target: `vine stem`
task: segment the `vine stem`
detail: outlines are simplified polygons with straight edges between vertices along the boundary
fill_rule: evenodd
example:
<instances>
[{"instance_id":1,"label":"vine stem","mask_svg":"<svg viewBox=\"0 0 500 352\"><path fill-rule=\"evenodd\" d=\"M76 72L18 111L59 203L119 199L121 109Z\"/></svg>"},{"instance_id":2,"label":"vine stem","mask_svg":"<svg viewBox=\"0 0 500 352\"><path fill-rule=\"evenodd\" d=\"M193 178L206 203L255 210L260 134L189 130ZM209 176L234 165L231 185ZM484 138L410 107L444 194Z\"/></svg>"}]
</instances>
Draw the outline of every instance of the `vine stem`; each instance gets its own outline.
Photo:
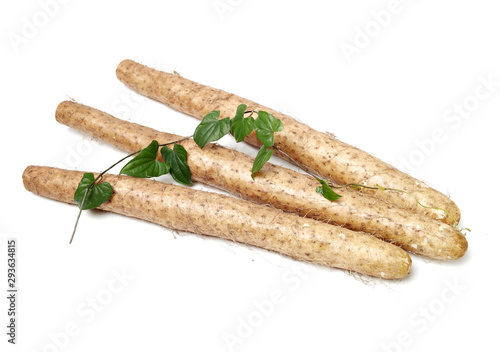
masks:
<instances>
[{"instance_id":1,"label":"vine stem","mask_svg":"<svg viewBox=\"0 0 500 352\"><path fill-rule=\"evenodd\" d=\"M87 196L90 191L98 182L102 180L103 176L110 170L114 167L128 158L140 153L144 149L142 149L129 154L118 161L99 174L94 180L86 189L81 203L79 206L79 210L77 218L74 227L69 243L72 243L75 236L76 231ZM191 138L194 136L190 136L184 137L178 140L158 145L160 147L161 147L177 143Z\"/></svg>"},{"instance_id":2,"label":"vine stem","mask_svg":"<svg viewBox=\"0 0 500 352\"><path fill-rule=\"evenodd\" d=\"M248 110L243 113L246 114L250 113L249 117L252 117L254 113L257 114L258 114L258 111L252 110Z\"/></svg>"},{"instance_id":3,"label":"vine stem","mask_svg":"<svg viewBox=\"0 0 500 352\"><path fill-rule=\"evenodd\" d=\"M349 187L353 189L357 188L361 188L377 190L384 191L393 191L400 192L406 194L414 199L417 203L417 204L426 209L429 209L442 211L448 216L450 216L453 221L455 228L458 224L457 221L452 214L448 212L445 208L441 208L437 207L427 206L421 203L417 197L413 194L407 191L402 190L393 188L386 188L376 184L376 187L368 186L357 184L352 183L340 186L335 186L332 182L328 182L328 185L332 188L337 189Z\"/></svg>"},{"instance_id":4,"label":"vine stem","mask_svg":"<svg viewBox=\"0 0 500 352\"><path fill-rule=\"evenodd\" d=\"M454 226L457 227L458 223L452 214L447 211L446 209L437 207L427 206L421 203L417 197L413 194L407 191L402 190L393 188L386 188L381 186L377 184L376 187L352 183L340 186L335 185L332 181L328 181L328 186L334 189L339 189L349 187L352 189L358 188L362 188L375 190L388 191L394 191L403 193L408 195L414 199L417 203L419 205L426 209L429 209L442 211L453 220ZM292 163L311 176L318 178L320 177L306 169L286 153L276 146L272 147L287 157Z\"/></svg>"},{"instance_id":5,"label":"vine stem","mask_svg":"<svg viewBox=\"0 0 500 352\"><path fill-rule=\"evenodd\" d=\"M305 172L311 176L316 178L320 178L320 176L316 174L315 174L310 171L306 169L294 159L278 147L277 146L273 146L273 149L279 152L287 157L289 161L293 163L294 165L298 167Z\"/></svg>"},{"instance_id":6,"label":"vine stem","mask_svg":"<svg viewBox=\"0 0 500 352\"><path fill-rule=\"evenodd\" d=\"M90 185L85 191L82 203L81 204L79 207L79 211L78 214L71 237L69 243L71 244L74 238L79 221L83 209L83 205L89 191L90 187Z\"/></svg>"}]
</instances>

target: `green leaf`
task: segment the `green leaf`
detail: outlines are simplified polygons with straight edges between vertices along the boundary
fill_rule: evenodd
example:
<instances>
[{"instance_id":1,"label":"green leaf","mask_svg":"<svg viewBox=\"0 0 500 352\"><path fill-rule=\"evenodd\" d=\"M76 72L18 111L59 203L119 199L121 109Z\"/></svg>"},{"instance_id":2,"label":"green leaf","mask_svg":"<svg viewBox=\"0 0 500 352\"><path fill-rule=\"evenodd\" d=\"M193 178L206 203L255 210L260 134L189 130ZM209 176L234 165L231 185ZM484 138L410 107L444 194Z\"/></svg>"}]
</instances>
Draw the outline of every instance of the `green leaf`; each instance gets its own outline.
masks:
<instances>
[{"instance_id":1,"label":"green leaf","mask_svg":"<svg viewBox=\"0 0 500 352\"><path fill-rule=\"evenodd\" d=\"M197 127L194 133L193 138L194 140L200 148L203 148L207 143L219 140L221 138L225 135L229 133L230 127L230 121L229 117L219 120L220 113L219 109L211 112L204 117L201 122Z\"/></svg>"},{"instance_id":2,"label":"green leaf","mask_svg":"<svg viewBox=\"0 0 500 352\"><path fill-rule=\"evenodd\" d=\"M107 182L103 182L103 183L95 185L89 188L85 201L83 205L82 210L93 209L108 201L111 196L113 192L112 186ZM84 174L74 194L74 200L80 207L85 195L86 190L94 181L94 175L91 173L84 173Z\"/></svg>"},{"instance_id":3,"label":"green leaf","mask_svg":"<svg viewBox=\"0 0 500 352\"><path fill-rule=\"evenodd\" d=\"M259 111L257 119L255 121L255 130L258 138L265 146L270 147L274 146L274 132L278 132L282 131L284 127L281 121L270 114L264 111Z\"/></svg>"},{"instance_id":4,"label":"green leaf","mask_svg":"<svg viewBox=\"0 0 500 352\"><path fill-rule=\"evenodd\" d=\"M237 110L234 118L243 118L244 116L244 114L247 108L247 105L243 104L240 104L237 108Z\"/></svg>"},{"instance_id":5,"label":"green leaf","mask_svg":"<svg viewBox=\"0 0 500 352\"><path fill-rule=\"evenodd\" d=\"M317 178L315 179L323 186L319 186L316 188L316 192L323 195L323 197L331 201L335 201L341 197L343 197L342 196L334 192L327 183L327 182L321 179Z\"/></svg>"},{"instance_id":6,"label":"green leaf","mask_svg":"<svg viewBox=\"0 0 500 352\"><path fill-rule=\"evenodd\" d=\"M174 144L173 150L165 146L161 150L161 154L166 164L170 166L170 173L174 180L179 183L183 184L188 185L192 184L191 177L191 173L189 167L187 163L187 152L182 145Z\"/></svg>"},{"instance_id":7,"label":"green leaf","mask_svg":"<svg viewBox=\"0 0 500 352\"><path fill-rule=\"evenodd\" d=\"M379 191L385 191L385 188L381 186L378 184L376 184L376 188L377 187Z\"/></svg>"},{"instance_id":8,"label":"green leaf","mask_svg":"<svg viewBox=\"0 0 500 352\"><path fill-rule=\"evenodd\" d=\"M272 148L266 147L264 144L260 149L254 161L252 168L252 172L251 176L253 180L254 179L254 175L258 172L271 157L273 153L274 149Z\"/></svg>"},{"instance_id":9,"label":"green leaf","mask_svg":"<svg viewBox=\"0 0 500 352\"><path fill-rule=\"evenodd\" d=\"M122 174L140 178L146 178L155 177L169 173L169 169L167 164L157 160L156 159L158 151L159 145L157 141L153 140L149 146L145 148L134 158L124 166L120 172Z\"/></svg>"},{"instance_id":10,"label":"green leaf","mask_svg":"<svg viewBox=\"0 0 500 352\"><path fill-rule=\"evenodd\" d=\"M251 116L246 118L243 117L247 107L244 103L238 106L237 111L235 117L231 121L231 128L230 132L235 138L238 143L244 140L245 137L250 134L253 130L255 125L255 121Z\"/></svg>"}]
</instances>

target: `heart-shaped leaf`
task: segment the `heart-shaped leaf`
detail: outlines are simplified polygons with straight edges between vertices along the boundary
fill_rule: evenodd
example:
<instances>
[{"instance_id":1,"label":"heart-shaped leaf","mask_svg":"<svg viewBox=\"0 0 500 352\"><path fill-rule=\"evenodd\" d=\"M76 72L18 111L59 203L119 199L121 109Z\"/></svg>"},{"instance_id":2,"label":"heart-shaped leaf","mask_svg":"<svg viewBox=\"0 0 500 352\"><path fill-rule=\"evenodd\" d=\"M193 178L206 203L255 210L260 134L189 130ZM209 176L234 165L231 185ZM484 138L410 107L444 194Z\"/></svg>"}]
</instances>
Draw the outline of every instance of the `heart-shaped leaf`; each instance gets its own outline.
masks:
<instances>
[{"instance_id":1,"label":"heart-shaped leaf","mask_svg":"<svg viewBox=\"0 0 500 352\"><path fill-rule=\"evenodd\" d=\"M242 141L248 135L253 131L255 125L255 121L251 116L246 118L243 117L247 107L244 103L238 106L237 111L235 117L231 121L231 133L235 138L238 143Z\"/></svg>"},{"instance_id":2,"label":"heart-shaped leaf","mask_svg":"<svg viewBox=\"0 0 500 352\"><path fill-rule=\"evenodd\" d=\"M134 158L124 166L120 172L122 174L140 178L144 178L157 177L168 173L169 169L167 164L160 161L156 160L159 146L158 142L154 139L149 146L145 148Z\"/></svg>"},{"instance_id":3,"label":"heart-shaped leaf","mask_svg":"<svg viewBox=\"0 0 500 352\"><path fill-rule=\"evenodd\" d=\"M266 147L264 144L260 149L254 161L252 168L252 172L251 176L253 180L254 179L254 175L258 172L271 157L273 153L274 149L272 148Z\"/></svg>"},{"instance_id":4,"label":"heart-shaped leaf","mask_svg":"<svg viewBox=\"0 0 500 352\"><path fill-rule=\"evenodd\" d=\"M173 150L165 146L161 150L161 154L165 162L170 168L170 173L173 179L177 182L183 184L188 185L192 184L191 177L191 173L189 167L187 163L187 152L182 145L174 144Z\"/></svg>"},{"instance_id":5,"label":"heart-shaped leaf","mask_svg":"<svg viewBox=\"0 0 500 352\"><path fill-rule=\"evenodd\" d=\"M320 181L321 186L316 187L316 192L323 195L323 197L331 201L335 201L341 197L343 197L342 196L334 192L327 183L327 182L321 179L317 178L316 179L319 183Z\"/></svg>"},{"instance_id":6,"label":"heart-shaped leaf","mask_svg":"<svg viewBox=\"0 0 500 352\"><path fill-rule=\"evenodd\" d=\"M94 182L94 174L85 172L74 194L74 201L84 210L93 209L108 201L111 196L113 192L112 186L107 182L92 185L89 189L89 186ZM88 187L87 196L85 197L85 193ZM84 203L82 207L82 203L85 198Z\"/></svg>"},{"instance_id":7,"label":"heart-shaped leaf","mask_svg":"<svg viewBox=\"0 0 500 352\"><path fill-rule=\"evenodd\" d=\"M270 114L264 111L259 111L257 119L255 121L255 130L258 138L264 146L271 147L274 145L274 132L278 132L282 131L284 127L281 121Z\"/></svg>"},{"instance_id":8,"label":"heart-shaped leaf","mask_svg":"<svg viewBox=\"0 0 500 352\"><path fill-rule=\"evenodd\" d=\"M194 140L200 148L203 148L207 143L219 140L221 138L229 132L230 128L230 121L229 117L219 120L220 113L219 109L211 112L204 117L201 122L197 127L194 133L193 138Z\"/></svg>"}]
</instances>

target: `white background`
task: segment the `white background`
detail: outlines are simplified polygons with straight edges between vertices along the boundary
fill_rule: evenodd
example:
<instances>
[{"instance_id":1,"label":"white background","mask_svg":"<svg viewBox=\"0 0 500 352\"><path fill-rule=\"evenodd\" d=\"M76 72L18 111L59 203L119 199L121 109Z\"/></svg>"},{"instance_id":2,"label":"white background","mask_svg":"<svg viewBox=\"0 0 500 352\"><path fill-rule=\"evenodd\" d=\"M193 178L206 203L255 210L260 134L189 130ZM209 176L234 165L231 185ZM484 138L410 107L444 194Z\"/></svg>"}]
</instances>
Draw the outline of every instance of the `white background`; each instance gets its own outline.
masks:
<instances>
[{"instance_id":1,"label":"white background","mask_svg":"<svg viewBox=\"0 0 500 352\"><path fill-rule=\"evenodd\" d=\"M492 0L459 1L403 0L392 4L388 1L266 1L262 0L130 1L71 1L48 8L40 1L1 2L0 17L2 129L0 139L2 154L0 220L2 297L6 289L6 237L18 238L19 302L18 345L11 350L34 351L135 351L139 350L166 351L444 351L493 350L498 347L496 317L500 314L496 290L498 234L497 225L498 115L500 111L499 5ZM190 234L176 234L158 226L116 215L93 212L84 213L74 244L67 244L77 212L76 207L43 199L24 190L20 176L27 165L61 165L71 169L100 171L125 154L55 122L54 115L57 104L69 97L122 118L179 134L191 134L198 121L148 99L139 98L115 78L115 67L126 57L165 71L175 70L190 79L230 91L296 117L319 130L327 131L399 167L403 159L412 163L412 174L451 196L463 211L462 227L468 227L469 253L457 262L437 262L414 256L411 275L402 281L362 281L341 271L300 263L266 251ZM448 110L465 103L472 107L468 118L444 117ZM474 96L482 79L496 82L488 97ZM256 306L278 295L282 295L264 319ZM427 155L418 147L438 129L445 138L427 145ZM0 301L0 326L7 324L6 299ZM376 14L394 12L382 25L374 23ZM129 278L124 285L114 280L114 273L124 271ZM341 48L358 43L357 53L345 56ZM76 329L76 336L65 337L68 324ZM238 144L237 148L253 155L257 150ZM2 328L0 345L3 351L8 344ZM249 318L254 327L244 332L242 327ZM97 309L86 305L93 298L97 299ZM225 340L229 337L236 339L232 348ZM228 138L220 142L232 146ZM116 289L110 295L109 283ZM368 40L359 32L369 33Z\"/></svg>"}]
</instances>

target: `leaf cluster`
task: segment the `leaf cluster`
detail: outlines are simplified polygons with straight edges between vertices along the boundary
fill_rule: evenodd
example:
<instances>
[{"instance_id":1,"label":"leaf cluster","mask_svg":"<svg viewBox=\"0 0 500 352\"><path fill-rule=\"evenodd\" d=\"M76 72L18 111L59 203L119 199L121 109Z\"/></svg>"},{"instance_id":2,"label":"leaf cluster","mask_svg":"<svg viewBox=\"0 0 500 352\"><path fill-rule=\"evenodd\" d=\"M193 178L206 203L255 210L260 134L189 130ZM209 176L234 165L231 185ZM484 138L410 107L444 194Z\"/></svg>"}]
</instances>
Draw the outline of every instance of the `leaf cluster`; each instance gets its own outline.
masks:
<instances>
[{"instance_id":1,"label":"leaf cluster","mask_svg":"<svg viewBox=\"0 0 500 352\"><path fill-rule=\"evenodd\" d=\"M176 182L187 185L192 184L191 177L191 173L187 163L187 152L183 146L175 143L171 150L167 145L163 145L160 151L163 161L157 160L159 144L156 140L153 140L148 147L144 148L139 154L130 161L121 169L120 174L141 178L147 178L156 177L170 173L172 177Z\"/></svg>"},{"instance_id":2,"label":"leaf cluster","mask_svg":"<svg viewBox=\"0 0 500 352\"><path fill-rule=\"evenodd\" d=\"M194 140L201 149L208 143L217 141L229 133L233 136L238 143L254 131L258 139L262 144L262 146L257 155L252 166L251 176L253 180L256 174L272 156L274 149L274 133L282 131L284 127L281 121L267 112L263 111L259 111L255 120L252 115L253 110L251 116L245 117L247 105L243 104L238 106L235 116L231 119L228 117L220 119L220 110L213 111L206 115L196 129L193 136Z\"/></svg>"}]
</instances>

